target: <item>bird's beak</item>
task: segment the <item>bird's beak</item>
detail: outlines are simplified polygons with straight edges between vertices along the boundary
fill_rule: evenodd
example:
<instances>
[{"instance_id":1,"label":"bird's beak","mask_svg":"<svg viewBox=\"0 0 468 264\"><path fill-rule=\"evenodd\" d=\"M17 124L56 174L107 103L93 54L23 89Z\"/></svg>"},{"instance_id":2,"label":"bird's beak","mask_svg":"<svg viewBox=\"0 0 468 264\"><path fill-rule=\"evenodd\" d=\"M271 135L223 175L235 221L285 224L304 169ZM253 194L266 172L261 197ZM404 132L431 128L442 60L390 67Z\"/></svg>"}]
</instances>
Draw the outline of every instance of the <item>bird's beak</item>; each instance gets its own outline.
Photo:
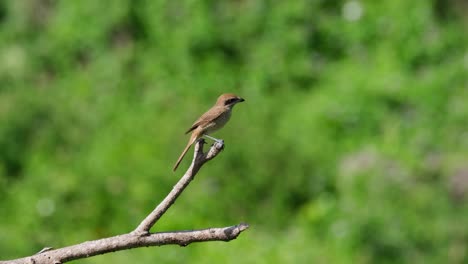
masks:
<instances>
[{"instance_id":1,"label":"bird's beak","mask_svg":"<svg viewBox=\"0 0 468 264\"><path fill-rule=\"evenodd\" d=\"M238 98L238 102L243 102L246 101L242 98Z\"/></svg>"}]
</instances>

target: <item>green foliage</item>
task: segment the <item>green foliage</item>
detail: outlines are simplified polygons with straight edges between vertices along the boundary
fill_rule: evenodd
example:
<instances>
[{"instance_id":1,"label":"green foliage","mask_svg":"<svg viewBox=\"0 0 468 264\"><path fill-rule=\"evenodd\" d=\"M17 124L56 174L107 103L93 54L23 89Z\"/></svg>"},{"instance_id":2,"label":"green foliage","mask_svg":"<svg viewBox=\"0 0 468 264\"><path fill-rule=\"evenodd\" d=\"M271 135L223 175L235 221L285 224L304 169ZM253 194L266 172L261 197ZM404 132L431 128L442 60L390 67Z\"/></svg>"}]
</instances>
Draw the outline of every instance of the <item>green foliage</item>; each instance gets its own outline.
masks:
<instances>
[{"instance_id":1,"label":"green foliage","mask_svg":"<svg viewBox=\"0 0 468 264\"><path fill-rule=\"evenodd\" d=\"M191 159L185 159L176 175L170 169L186 142L183 132L223 92L235 92L247 100L238 106L227 128L217 133L226 143L226 151L203 169L192 184L156 227L157 231L230 225L243 221L250 223L252 228L232 243L203 243L184 248L170 247L126 251L79 261L83 263L152 263L156 261L175 263L462 263L468 262L468 162L468 72L467 5L459 0L391 1L231 1L99 1L9 0L0 3L0 252L2 260L29 255L47 246L58 247L130 231L169 191Z\"/></svg>"}]
</instances>

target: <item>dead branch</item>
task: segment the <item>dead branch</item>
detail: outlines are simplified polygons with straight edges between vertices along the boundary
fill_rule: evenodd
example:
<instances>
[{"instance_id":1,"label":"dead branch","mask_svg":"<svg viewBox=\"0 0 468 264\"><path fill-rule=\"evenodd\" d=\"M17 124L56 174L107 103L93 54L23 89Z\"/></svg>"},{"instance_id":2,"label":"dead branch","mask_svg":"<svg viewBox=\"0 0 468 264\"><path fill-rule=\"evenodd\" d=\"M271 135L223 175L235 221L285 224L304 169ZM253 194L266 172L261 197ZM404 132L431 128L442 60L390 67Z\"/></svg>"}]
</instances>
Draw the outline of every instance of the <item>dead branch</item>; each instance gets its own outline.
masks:
<instances>
[{"instance_id":1,"label":"dead branch","mask_svg":"<svg viewBox=\"0 0 468 264\"><path fill-rule=\"evenodd\" d=\"M45 248L35 255L18 259L6 261L0 261L0 264L57 264L64 263L69 261L122 250L140 247L157 246L173 244L182 246L186 246L194 242L219 241L229 241L235 239L242 231L246 230L249 226L243 223L234 226L187 231L162 232L150 233L150 230L175 201L192 180L203 165L203 164L217 156L224 147L223 142L215 142L206 154L202 151L205 140L201 139L196 142L194 150L194 157L188 170L162 202L140 223L136 229L129 233L124 234L102 239L84 242L79 244L57 249Z\"/></svg>"}]
</instances>

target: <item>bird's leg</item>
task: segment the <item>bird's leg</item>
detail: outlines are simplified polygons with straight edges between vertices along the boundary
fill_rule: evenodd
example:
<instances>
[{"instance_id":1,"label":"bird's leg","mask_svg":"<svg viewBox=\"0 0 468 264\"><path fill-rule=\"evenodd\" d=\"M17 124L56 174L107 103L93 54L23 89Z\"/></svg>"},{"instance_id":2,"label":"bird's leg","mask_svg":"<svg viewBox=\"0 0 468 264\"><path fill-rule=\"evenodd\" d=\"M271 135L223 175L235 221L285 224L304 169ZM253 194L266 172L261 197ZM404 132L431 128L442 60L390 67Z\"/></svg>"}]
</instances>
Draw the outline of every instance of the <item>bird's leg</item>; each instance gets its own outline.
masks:
<instances>
[{"instance_id":1,"label":"bird's leg","mask_svg":"<svg viewBox=\"0 0 468 264\"><path fill-rule=\"evenodd\" d=\"M216 142L216 144L218 144L220 148L224 148L224 140L220 139L217 139L208 135L205 134L204 137L206 137Z\"/></svg>"},{"instance_id":2,"label":"bird's leg","mask_svg":"<svg viewBox=\"0 0 468 264\"><path fill-rule=\"evenodd\" d=\"M224 141L225 140L215 138L205 134L204 137L206 137L218 143L222 143L223 145Z\"/></svg>"}]
</instances>

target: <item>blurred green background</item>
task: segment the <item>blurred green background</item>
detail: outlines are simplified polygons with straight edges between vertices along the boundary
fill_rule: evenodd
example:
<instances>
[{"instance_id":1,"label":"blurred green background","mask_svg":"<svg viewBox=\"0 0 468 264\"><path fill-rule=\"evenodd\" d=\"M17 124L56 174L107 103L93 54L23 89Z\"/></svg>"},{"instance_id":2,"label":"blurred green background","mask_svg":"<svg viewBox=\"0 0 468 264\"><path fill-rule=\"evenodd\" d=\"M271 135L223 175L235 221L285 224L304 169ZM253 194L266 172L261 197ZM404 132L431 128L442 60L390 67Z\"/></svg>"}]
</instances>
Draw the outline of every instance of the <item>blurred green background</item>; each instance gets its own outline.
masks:
<instances>
[{"instance_id":1,"label":"blurred green background","mask_svg":"<svg viewBox=\"0 0 468 264\"><path fill-rule=\"evenodd\" d=\"M188 139L183 133L199 115L209 108L221 93L233 92L245 98L246 102L237 106L227 127L214 135L226 141L226 150L202 169L195 180L152 231L161 231L225 226L246 222L252 226L235 241L193 244L185 248L170 246L129 250L77 261L83 263L468 263L468 15L468 2L461 0L429 0L343 1L317 0L275 1L226 0L222 1L118 0L112 1L0 0L0 260L28 256L47 246L56 248L131 231L171 189L190 162L187 157L177 172L172 174L172 166Z\"/></svg>"}]
</instances>

